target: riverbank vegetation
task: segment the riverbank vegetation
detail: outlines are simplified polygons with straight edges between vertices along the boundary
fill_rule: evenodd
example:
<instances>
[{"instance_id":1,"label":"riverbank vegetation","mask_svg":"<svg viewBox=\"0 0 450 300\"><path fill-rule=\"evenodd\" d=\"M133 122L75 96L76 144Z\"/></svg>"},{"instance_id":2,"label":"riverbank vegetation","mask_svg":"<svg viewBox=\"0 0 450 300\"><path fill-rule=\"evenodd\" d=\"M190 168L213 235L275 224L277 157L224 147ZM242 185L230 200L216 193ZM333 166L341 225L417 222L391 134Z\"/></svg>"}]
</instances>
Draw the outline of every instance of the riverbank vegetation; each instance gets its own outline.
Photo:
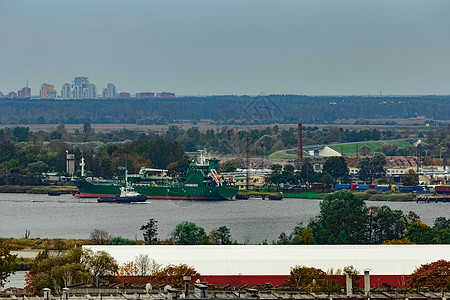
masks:
<instances>
[{"instance_id":1,"label":"riverbank vegetation","mask_svg":"<svg viewBox=\"0 0 450 300\"><path fill-rule=\"evenodd\" d=\"M168 169L171 174L182 174L192 159L187 153L193 153L200 149L205 149L217 155L238 157L230 164L226 164L227 169L246 166L242 158L248 149L251 156L256 157L266 156L279 150L296 147L297 139L296 127L281 128L277 125L271 126L239 129L225 126L203 131L196 127L184 129L175 125L170 126L164 131L133 131L124 129L110 132L95 132L90 123L86 122L73 132L68 132L62 123L52 132L39 131L33 132L27 127L0 128L0 186L10 186L6 190L22 190L16 187L25 185L36 186L50 184L41 174L51 172L56 176L68 177L80 174L79 165L82 157L85 158L87 175L106 178L116 177L119 166L127 166L130 173L137 173L142 166ZM371 128L353 129L334 127L303 127L303 144L308 145L337 143L394 140L390 142L384 142L381 148L365 153L364 146L360 148L359 155L372 157L362 157L360 179L369 181L386 175L382 172L376 172L376 167L381 170L374 161L383 162L380 155L422 155L424 165L433 165L445 151L446 141L450 128L442 128L423 133L413 133L409 130L382 130ZM332 184L339 179L345 182L348 178L344 173L349 170L336 158L330 158L330 162L325 163L323 172L314 173L311 164L306 162L297 173L296 182L317 182ZM74 174L66 174L66 151L74 154L76 170ZM282 169L279 177L273 176L272 180L277 181L276 185L292 181L289 170ZM425 143L414 146L402 139L421 136ZM44 190L28 189L29 193L40 193Z\"/></svg>"}]
</instances>

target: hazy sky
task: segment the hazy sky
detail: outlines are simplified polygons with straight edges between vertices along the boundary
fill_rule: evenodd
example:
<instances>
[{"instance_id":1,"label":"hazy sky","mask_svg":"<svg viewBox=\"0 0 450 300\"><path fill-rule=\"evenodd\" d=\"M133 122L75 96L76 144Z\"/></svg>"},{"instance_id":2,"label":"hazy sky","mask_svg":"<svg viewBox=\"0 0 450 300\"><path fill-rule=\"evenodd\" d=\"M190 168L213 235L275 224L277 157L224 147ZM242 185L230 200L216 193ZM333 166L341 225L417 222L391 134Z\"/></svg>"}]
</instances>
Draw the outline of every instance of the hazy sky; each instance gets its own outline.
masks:
<instances>
[{"instance_id":1,"label":"hazy sky","mask_svg":"<svg viewBox=\"0 0 450 300\"><path fill-rule=\"evenodd\" d=\"M0 91L7 92L23 87L28 79L34 95L44 81L54 85L59 94L63 83L72 81L74 76L88 76L96 86L99 94L109 81L115 83L120 91L136 92L149 91L173 91L180 95L241 94L275 93L280 94L339 95L384 94L450 94L450 0L340 0L173 0L63 0L0 0Z\"/></svg>"}]
</instances>

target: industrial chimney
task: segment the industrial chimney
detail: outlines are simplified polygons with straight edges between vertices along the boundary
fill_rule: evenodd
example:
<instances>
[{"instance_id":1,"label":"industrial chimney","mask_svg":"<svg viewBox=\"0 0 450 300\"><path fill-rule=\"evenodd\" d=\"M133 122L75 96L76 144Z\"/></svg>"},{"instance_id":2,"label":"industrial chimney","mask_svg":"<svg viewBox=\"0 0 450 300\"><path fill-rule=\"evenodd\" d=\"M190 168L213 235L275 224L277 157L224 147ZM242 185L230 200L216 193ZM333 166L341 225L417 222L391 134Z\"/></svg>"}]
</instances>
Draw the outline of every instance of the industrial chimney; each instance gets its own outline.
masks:
<instances>
[{"instance_id":1,"label":"industrial chimney","mask_svg":"<svg viewBox=\"0 0 450 300\"><path fill-rule=\"evenodd\" d=\"M303 162L303 154L302 137L302 123L298 123L298 128L297 145L297 161L301 163Z\"/></svg>"}]
</instances>

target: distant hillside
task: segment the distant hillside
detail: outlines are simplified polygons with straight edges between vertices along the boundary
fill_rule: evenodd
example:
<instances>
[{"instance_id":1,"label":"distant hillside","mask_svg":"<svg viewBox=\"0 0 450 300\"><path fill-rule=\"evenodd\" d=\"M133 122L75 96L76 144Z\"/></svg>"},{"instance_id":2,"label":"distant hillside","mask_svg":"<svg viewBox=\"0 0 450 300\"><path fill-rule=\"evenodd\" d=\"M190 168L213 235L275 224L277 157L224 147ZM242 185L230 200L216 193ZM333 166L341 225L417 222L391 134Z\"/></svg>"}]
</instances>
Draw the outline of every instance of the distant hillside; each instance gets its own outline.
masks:
<instances>
[{"instance_id":1,"label":"distant hillside","mask_svg":"<svg viewBox=\"0 0 450 300\"><path fill-rule=\"evenodd\" d=\"M337 120L354 119L358 120L363 124L365 119L381 119L414 118L418 116L423 116L437 120L450 120L450 96L409 96L399 97L332 96L270 95L257 97L243 96L182 97L173 99L83 100L32 100L0 99L0 124L80 124L85 122L96 123L122 123L148 125L157 124L166 124L184 120L196 122L203 120L210 120L215 124L244 124L295 123L300 120L305 123L314 124L332 123Z\"/></svg>"}]
</instances>

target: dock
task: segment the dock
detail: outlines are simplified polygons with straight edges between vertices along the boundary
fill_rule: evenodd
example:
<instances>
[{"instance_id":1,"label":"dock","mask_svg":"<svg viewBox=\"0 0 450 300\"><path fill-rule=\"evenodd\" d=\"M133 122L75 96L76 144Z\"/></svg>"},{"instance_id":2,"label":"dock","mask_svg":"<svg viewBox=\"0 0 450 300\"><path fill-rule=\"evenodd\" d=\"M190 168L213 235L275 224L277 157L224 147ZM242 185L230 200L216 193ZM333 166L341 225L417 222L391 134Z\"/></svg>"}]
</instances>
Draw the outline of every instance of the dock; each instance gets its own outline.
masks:
<instances>
[{"instance_id":1,"label":"dock","mask_svg":"<svg viewBox=\"0 0 450 300\"><path fill-rule=\"evenodd\" d=\"M422 202L427 202L425 203L434 202L436 203L441 202L450 202L450 195L442 195L435 194L431 195L418 195L416 199L416 201L417 203Z\"/></svg>"}]
</instances>

